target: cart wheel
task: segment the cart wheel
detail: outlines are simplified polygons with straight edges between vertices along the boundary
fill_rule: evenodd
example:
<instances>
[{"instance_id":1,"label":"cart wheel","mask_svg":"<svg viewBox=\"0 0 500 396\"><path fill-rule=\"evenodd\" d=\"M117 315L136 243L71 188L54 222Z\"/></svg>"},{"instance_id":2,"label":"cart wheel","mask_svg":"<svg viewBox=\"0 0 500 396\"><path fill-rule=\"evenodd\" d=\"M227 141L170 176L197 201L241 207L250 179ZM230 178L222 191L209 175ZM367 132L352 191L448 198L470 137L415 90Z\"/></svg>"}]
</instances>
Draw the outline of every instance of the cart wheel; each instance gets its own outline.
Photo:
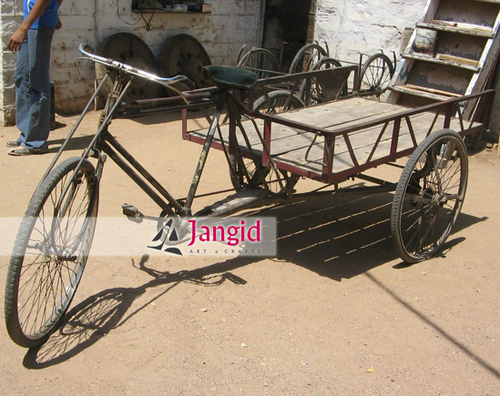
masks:
<instances>
[{"instance_id":1,"label":"cart wheel","mask_svg":"<svg viewBox=\"0 0 500 396\"><path fill-rule=\"evenodd\" d=\"M337 86L329 87L329 78L322 78L314 77L310 79L310 83L309 98L306 91L307 81L304 81L301 88L301 99L309 105L315 105L337 99L337 97L347 95L347 84L342 85L339 89ZM313 71L329 69L342 66L342 64L337 60L333 58L324 57L317 62L311 69Z\"/></svg>"},{"instance_id":2,"label":"cart wheel","mask_svg":"<svg viewBox=\"0 0 500 396\"><path fill-rule=\"evenodd\" d=\"M74 295L81 278L92 242L95 227L98 205L98 186L94 183L95 173L93 165L84 159L79 170L75 173L81 157L67 159L54 169L35 191L19 229L11 258L7 276L5 296L5 319L8 332L13 341L24 347L34 347L42 344L58 326Z\"/></svg>"},{"instance_id":3,"label":"cart wheel","mask_svg":"<svg viewBox=\"0 0 500 396\"><path fill-rule=\"evenodd\" d=\"M168 38L165 42L162 48L159 62L162 76L167 77L172 77L178 75L184 75L188 77L194 85L194 87L180 83L175 86L182 91L189 89L208 87L212 85L211 80L207 79L203 72L203 67L211 64L210 58L202 45L192 36L185 34L180 34Z\"/></svg>"},{"instance_id":4,"label":"cart wheel","mask_svg":"<svg viewBox=\"0 0 500 396\"><path fill-rule=\"evenodd\" d=\"M115 60L157 75L159 70L153 54L145 42L137 36L129 33L119 33L108 37L102 42L97 52L98 55ZM125 96L125 101L153 98L161 97L162 88L159 84L140 78L136 78ZM112 91L117 72L114 69L111 73L111 77L103 89L102 93L105 98ZM107 72L107 67L96 62L95 69L96 78L99 82Z\"/></svg>"},{"instance_id":5,"label":"cart wheel","mask_svg":"<svg viewBox=\"0 0 500 396\"><path fill-rule=\"evenodd\" d=\"M278 62L273 54L269 50L262 48L253 48L243 55L237 66L243 68L250 70L257 74L259 79L266 78L270 76L275 75L279 72L279 66Z\"/></svg>"},{"instance_id":6,"label":"cart wheel","mask_svg":"<svg viewBox=\"0 0 500 396\"><path fill-rule=\"evenodd\" d=\"M302 47L297 53L292 61L289 71L289 74L298 73L307 71L311 70L313 66L317 64L323 57L328 57L328 51L318 44L316 43L310 43Z\"/></svg>"},{"instance_id":7,"label":"cart wheel","mask_svg":"<svg viewBox=\"0 0 500 396\"><path fill-rule=\"evenodd\" d=\"M262 112L266 114L276 114L284 112L290 110L305 107L304 102L298 97L292 94L292 92L287 90L276 90L263 95L255 101L254 106L254 110Z\"/></svg>"},{"instance_id":8,"label":"cart wheel","mask_svg":"<svg viewBox=\"0 0 500 396\"><path fill-rule=\"evenodd\" d=\"M396 250L402 259L409 263L415 263L429 258L439 251L449 235L461 209L465 197L468 174L468 162L465 144L459 134L450 130L440 130L429 135L417 148L411 156L398 182L393 202L391 214L391 229Z\"/></svg>"},{"instance_id":9,"label":"cart wheel","mask_svg":"<svg viewBox=\"0 0 500 396\"><path fill-rule=\"evenodd\" d=\"M230 154L229 157L230 173L230 177L234 190L239 191L248 188L263 188L268 191L271 195L276 195L283 194L292 189L299 179L296 175L280 170L276 171L270 166L266 167L250 159Z\"/></svg>"},{"instance_id":10,"label":"cart wheel","mask_svg":"<svg viewBox=\"0 0 500 396\"><path fill-rule=\"evenodd\" d=\"M371 56L364 64L360 73L360 80L359 95L371 99L380 100L381 96L387 89L394 74L394 66L390 59L385 54L379 53Z\"/></svg>"}]
</instances>

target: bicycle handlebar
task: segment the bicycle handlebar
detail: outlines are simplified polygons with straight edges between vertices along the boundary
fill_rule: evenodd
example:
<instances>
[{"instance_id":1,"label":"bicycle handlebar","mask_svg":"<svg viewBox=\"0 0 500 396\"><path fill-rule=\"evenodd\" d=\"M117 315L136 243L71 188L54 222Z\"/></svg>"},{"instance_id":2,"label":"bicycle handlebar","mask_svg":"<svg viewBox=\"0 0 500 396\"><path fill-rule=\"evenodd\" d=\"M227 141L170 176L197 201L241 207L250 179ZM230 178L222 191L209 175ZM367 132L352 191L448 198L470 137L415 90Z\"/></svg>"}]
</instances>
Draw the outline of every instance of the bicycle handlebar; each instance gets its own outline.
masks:
<instances>
[{"instance_id":1,"label":"bicycle handlebar","mask_svg":"<svg viewBox=\"0 0 500 396\"><path fill-rule=\"evenodd\" d=\"M178 75L173 77L160 77L154 74L144 71L123 63L91 53L85 50L89 46L85 43L81 43L78 48L79 52L84 56L90 60L118 70L121 70L129 74L146 79L150 81L153 81L173 90L177 91L172 85L180 82L189 81L188 77L182 75Z\"/></svg>"}]
</instances>

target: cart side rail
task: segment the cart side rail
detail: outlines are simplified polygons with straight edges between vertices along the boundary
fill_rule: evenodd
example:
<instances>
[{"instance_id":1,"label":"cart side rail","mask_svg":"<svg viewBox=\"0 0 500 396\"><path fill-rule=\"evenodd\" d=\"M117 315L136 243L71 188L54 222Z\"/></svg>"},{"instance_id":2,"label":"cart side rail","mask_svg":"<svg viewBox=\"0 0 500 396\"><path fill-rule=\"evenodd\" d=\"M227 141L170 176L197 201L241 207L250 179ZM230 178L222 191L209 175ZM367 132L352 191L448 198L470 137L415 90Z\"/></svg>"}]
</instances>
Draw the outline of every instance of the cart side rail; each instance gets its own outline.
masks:
<instances>
[{"instance_id":1,"label":"cart side rail","mask_svg":"<svg viewBox=\"0 0 500 396\"><path fill-rule=\"evenodd\" d=\"M464 137L487 127L487 122L463 119L460 104L466 101L480 99L479 105L487 105L492 102L494 90L487 90L482 92L424 106L414 109L405 109L394 112L364 121L348 123L326 128L315 126L306 120L301 122L299 114L311 111L315 108L297 110L289 114L273 115L249 112L254 118L263 120L264 140L270 145L264 150L273 153L273 124L311 134L307 145L301 148L301 159L290 160L273 157L273 161L279 163L281 168L308 177L330 183L343 180L366 170L411 154L423 139L437 129L447 129L452 127ZM263 153L263 161L266 165L271 160ZM426 126L422 128L421 121L425 118ZM337 102L339 111L343 109L341 103ZM360 137L367 131L364 141ZM320 156L319 146L322 151ZM349 100L342 104L348 104Z\"/></svg>"}]
</instances>

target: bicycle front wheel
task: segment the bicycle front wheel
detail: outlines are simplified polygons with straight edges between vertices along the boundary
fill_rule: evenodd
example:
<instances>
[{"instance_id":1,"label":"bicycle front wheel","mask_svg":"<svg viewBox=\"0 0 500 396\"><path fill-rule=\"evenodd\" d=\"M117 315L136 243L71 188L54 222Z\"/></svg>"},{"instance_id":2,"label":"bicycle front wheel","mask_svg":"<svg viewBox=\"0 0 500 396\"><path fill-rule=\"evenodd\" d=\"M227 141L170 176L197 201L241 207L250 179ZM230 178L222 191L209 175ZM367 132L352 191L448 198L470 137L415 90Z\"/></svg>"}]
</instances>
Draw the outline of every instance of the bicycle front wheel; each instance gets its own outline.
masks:
<instances>
[{"instance_id":1,"label":"bicycle front wheel","mask_svg":"<svg viewBox=\"0 0 500 396\"><path fill-rule=\"evenodd\" d=\"M67 159L52 171L35 191L22 221L16 238L7 276L5 296L5 317L7 330L12 340L19 345L25 347L34 347L43 343L57 327L70 304L81 278L88 256L94 233L97 215L99 190L95 178L94 166L88 161L79 157Z\"/></svg>"}]
</instances>

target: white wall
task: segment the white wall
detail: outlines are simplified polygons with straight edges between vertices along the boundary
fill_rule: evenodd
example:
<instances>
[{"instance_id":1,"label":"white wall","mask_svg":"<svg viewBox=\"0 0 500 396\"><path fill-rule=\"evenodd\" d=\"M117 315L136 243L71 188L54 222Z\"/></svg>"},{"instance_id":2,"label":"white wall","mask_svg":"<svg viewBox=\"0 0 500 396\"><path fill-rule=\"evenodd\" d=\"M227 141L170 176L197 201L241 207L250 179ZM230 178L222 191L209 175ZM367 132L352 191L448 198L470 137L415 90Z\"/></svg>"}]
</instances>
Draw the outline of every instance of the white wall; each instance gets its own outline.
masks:
<instances>
[{"instance_id":1,"label":"white wall","mask_svg":"<svg viewBox=\"0 0 500 396\"><path fill-rule=\"evenodd\" d=\"M315 39L321 44L327 43L329 47L331 56L340 60L355 62L359 61L359 54L364 53L370 55L382 49L388 54L394 51L399 54L402 37L407 26L413 28L416 22L421 16L428 0L318 0L316 16Z\"/></svg>"}]
</instances>

